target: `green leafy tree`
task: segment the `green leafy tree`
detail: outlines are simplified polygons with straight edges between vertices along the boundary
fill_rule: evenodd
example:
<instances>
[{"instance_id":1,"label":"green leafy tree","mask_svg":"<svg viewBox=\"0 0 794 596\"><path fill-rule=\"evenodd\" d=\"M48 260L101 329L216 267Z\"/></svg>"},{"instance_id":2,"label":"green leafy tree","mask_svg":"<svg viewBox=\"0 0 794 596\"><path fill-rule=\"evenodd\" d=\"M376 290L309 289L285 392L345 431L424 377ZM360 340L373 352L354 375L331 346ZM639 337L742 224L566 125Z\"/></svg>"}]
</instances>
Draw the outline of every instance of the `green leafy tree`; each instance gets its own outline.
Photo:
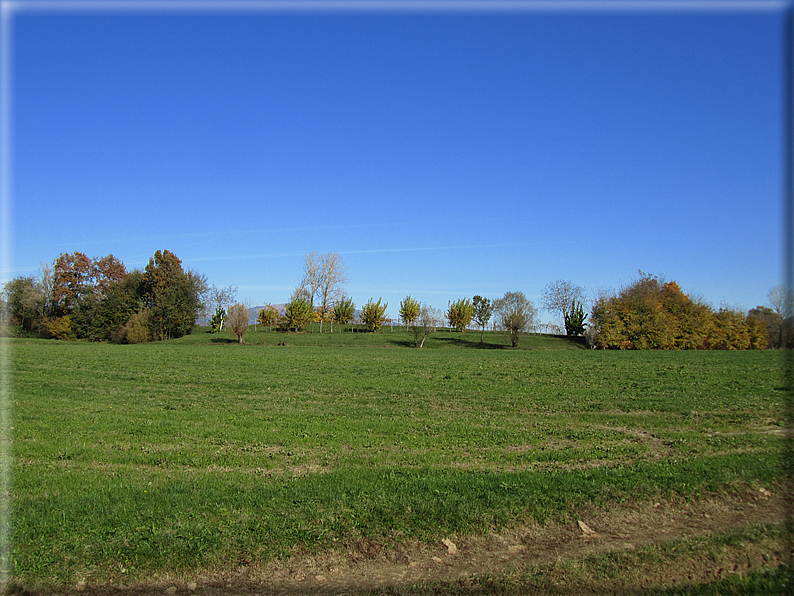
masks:
<instances>
[{"instance_id":1,"label":"green leafy tree","mask_svg":"<svg viewBox=\"0 0 794 596\"><path fill-rule=\"evenodd\" d=\"M222 308L218 308L213 315L211 321L211 328L210 332L213 333L220 332L223 328L227 315L226 311Z\"/></svg>"},{"instance_id":2,"label":"green leafy tree","mask_svg":"<svg viewBox=\"0 0 794 596\"><path fill-rule=\"evenodd\" d=\"M381 327L386 318L385 314L388 303L382 304L380 299L375 303L371 298L360 312L360 316L368 331L377 332Z\"/></svg>"},{"instance_id":3,"label":"green leafy tree","mask_svg":"<svg viewBox=\"0 0 794 596\"><path fill-rule=\"evenodd\" d=\"M574 300L571 308L568 312L564 314L564 322L567 336L577 336L582 335L585 331L585 320L587 316L583 308L582 303Z\"/></svg>"},{"instance_id":4,"label":"green leafy tree","mask_svg":"<svg viewBox=\"0 0 794 596\"><path fill-rule=\"evenodd\" d=\"M409 295L400 303L399 314L401 319L406 326L413 326L420 314L421 308L421 304Z\"/></svg>"},{"instance_id":5,"label":"green leafy tree","mask_svg":"<svg viewBox=\"0 0 794 596\"><path fill-rule=\"evenodd\" d=\"M288 328L297 331L304 328L307 324L313 320L314 316L314 312L310 300L303 298L296 298L285 306L285 319Z\"/></svg>"},{"instance_id":6,"label":"green leafy tree","mask_svg":"<svg viewBox=\"0 0 794 596\"><path fill-rule=\"evenodd\" d=\"M503 298L494 301L494 312L496 316L497 325L507 334L514 348L518 346L522 334L531 330L535 323L537 312L533 305L522 292L507 292Z\"/></svg>"},{"instance_id":7,"label":"green leafy tree","mask_svg":"<svg viewBox=\"0 0 794 596\"><path fill-rule=\"evenodd\" d=\"M448 309L446 313L446 317L452 327L461 332L463 332L473 319L474 313L474 309L470 301L466 298L455 301L448 305Z\"/></svg>"},{"instance_id":8,"label":"green leafy tree","mask_svg":"<svg viewBox=\"0 0 794 596\"><path fill-rule=\"evenodd\" d=\"M148 314L151 336L155 341L180 337L191 332L202 306L201 299L202 291L206 291L206 283L197 274L187 273L182 269L181 260L168 250L158 250L145 268L143 280L143 294Z\"/></svg>"},{"instance_id":9,"label":"green leafy tree","mask_svg":"<svg viewBox=\"0 0 794 596\"><path fill-rule=\"evenodd\" d=\"M493 315L493 305L489 299L476 295L473 299L472 304L474 311L474 319L481 328L481 343L484 343L484 329Z\"/></svg>"},{"instance_id":10,"label":"green leafy tree","mask_svg":"<svg viewBox=\"0 0 794 596\"><path fill-rule=\"evenodd\" d=\"M348 324L355 316L355 305L351 297L343 297L334 305L333 313L334 321L340 325Z\"/></svg>"},{"instance_id":11,"label":"green leafy tree","mask_svg":"<svg viewBox=\"0 0 794 596\"><path fill-rule=\"evenodd\" d=\"M25 334L37 334L43 330L46 335L45 322L45 317L41 314L44 307L45 297L34 276L28 277L18 277L11 280L4 285L3 293L8 311L11 325Z\"/></svg>"},{"instance_id":12,"label":"green leafy tree","mask_svg":"<svg viewBox=\"0 0 794 596\"><path fill-rule=\"evenodd\" d=\"M84 326L84 333L88 333L87 338L97 341L106 341L123 342L121 330L133 316L144 309L144 301L142 295L143 272L139 270L134 270L127 273L124 278L108 286L104 293L104 298L98 300L88 315L90 324ZM80 309L76 315L79 320L83 313Z\"/></svg>"},{"instance_id":13,"label":"green leafy tree","mask_svg":"<svg viewBox=\"0 0 794 596\"><path fill-rule=\"evenodd\" d=\"M248 328L250 319L250 314L247 307L243 304L237 303L230 308L227 319L229 328L238 338L238 342L242 344L243 342L243 337Z\"/></svg>"}]
</instances>

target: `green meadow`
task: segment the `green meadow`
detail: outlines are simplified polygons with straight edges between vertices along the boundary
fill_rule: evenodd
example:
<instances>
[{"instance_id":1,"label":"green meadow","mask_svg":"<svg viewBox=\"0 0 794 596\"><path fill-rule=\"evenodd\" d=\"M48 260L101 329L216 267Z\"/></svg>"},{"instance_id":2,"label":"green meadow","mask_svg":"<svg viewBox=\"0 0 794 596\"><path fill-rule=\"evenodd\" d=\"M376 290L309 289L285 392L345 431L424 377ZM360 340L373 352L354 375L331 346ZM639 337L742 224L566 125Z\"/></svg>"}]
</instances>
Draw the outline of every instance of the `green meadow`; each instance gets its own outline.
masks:
<instances>
[{"instance_id":1,"label":"green meadow","mask_svg":"<svg viewBox=\"0 0 794 596\"><path fill-rule=\"evenodd\" d=\"M23 586L130 583L160 574L189 575L197 571L268 562L297 553L317 553L332 547L370 539L388 550L407 540L433 542L451 535L482 535L523 524L574 519L578 509L672 496L694 499L782 483L784 353L771 351L592 351L564 338L529 335L518 350L507 349L507 339L491 334L442 332L430 336L426 349L413 349L411 334L387 328L376 334L344 332L291 334L249 331L242 346L230 335L197 331L176 341L136 345L10 339L12 379L13 472L12 537L14 581Z\"/></svg>"}]
</instances>

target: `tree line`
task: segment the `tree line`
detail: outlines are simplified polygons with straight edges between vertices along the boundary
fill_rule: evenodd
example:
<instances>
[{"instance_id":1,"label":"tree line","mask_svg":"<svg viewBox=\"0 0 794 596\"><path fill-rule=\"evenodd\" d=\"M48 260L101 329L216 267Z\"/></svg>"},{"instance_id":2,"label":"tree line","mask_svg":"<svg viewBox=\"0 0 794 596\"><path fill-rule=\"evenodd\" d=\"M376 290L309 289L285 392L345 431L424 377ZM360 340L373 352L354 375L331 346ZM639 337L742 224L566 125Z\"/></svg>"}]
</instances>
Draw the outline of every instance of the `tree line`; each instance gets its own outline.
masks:
<instances>
[{"instance_id":1,"label":"tree line","mask_svg":"<svg viewBox=\"0 0 794 596\"><path fill-rule=\"evenodd\" d=\"M210 287L205 276L182 268L181 260L168 250L157 251L143 270L128 270L114 255L92 259L79 252L62 254L51 264L43 265L39 276L18 277L5 284L0 300L0 322L15 335L50 338L135 343L175 338L191 332L200 314L210 318L212 332L231 330L241 343L250 321L249 307L235 302L236 287ZM600 291L587 313L585 289L563 279L546 285L541 296L541 308L559 317L569 337L583 337L590 347L606 349L753 349L794 347L794 297L781 285L769 293L769 306L759 306L746 313L723 306L716 310L700 299L687 294L675 283L639 271L639 278L617 292ZM257 313L256 321L272 330L298 332L313 322L333 328L351 323L357 316L367 331L378 332L387 321L387 303L372 298L359 309L345 292L347 269L337 253L306 254L302 279L281 311L269 303ZM478 295L449 302L445 312L407 296L399 304L399 318L413 334L416 347L421 348L429 335L444 326L463 331L473 326L479 329L481 343L489 321L508 336L512 346L517 348L522 334L537 330L537 309L522 292L507 292L502 298L490 299Z\"/></svg>"},{"instance_id":2,"label":"tree line","mask_svg":"<svg viewBox=\"0 0 794 596\"><path fill-rule=\"evenodd\" d=\"M16 277L4 285L0 313L5 324L10 327L15 335L61 339L81 339L122 343L139 343L180 337L191 332L202 307L202 301L208 289L206 277L191 270L185 271L176 255L167 250L157 250L143 270L127 271L123 263L112 255L93 259L80 252L62 254L51 264L43 265L40 276Z\"/></svg>"}]
</instances>

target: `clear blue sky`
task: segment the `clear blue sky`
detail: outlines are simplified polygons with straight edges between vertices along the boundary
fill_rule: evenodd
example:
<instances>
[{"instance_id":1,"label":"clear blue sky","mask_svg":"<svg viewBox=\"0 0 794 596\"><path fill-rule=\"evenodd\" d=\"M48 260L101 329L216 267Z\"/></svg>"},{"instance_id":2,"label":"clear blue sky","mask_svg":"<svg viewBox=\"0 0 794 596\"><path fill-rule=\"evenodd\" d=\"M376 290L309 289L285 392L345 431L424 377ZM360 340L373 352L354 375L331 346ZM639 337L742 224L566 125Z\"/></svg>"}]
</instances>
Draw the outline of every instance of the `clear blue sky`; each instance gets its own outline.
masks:
<instances>
[{"instance_id":1,"label":"clear blue sky","mask_svg":"<svg viewBox=\"0 0 794 596\"><path fill-rule=\"evenodd\" d=\"M629 283L639 270L663 276L718 307L722 303L747 309L762 303L782 275L781 46L783 8L690 11L606 10L597 2L592 10L494 12L482 5L470 11L343 11L338 4L316 11L128 11L39 9L23 1L12 12L12 252L3 279L30 274L63 252L81 251L93 257L113 253L130 268L142 268L157 249L168 249L217 286L237 285L239 298L254 304L285 302L300 280L305 253L338 251L349 269L348 291L358 306L382 296L392 317L407 294L441 309L451 300L476 294L494 298L521 289L537 306L546 283L568 279L592 292Z\"/></svg>"}]
</instances>

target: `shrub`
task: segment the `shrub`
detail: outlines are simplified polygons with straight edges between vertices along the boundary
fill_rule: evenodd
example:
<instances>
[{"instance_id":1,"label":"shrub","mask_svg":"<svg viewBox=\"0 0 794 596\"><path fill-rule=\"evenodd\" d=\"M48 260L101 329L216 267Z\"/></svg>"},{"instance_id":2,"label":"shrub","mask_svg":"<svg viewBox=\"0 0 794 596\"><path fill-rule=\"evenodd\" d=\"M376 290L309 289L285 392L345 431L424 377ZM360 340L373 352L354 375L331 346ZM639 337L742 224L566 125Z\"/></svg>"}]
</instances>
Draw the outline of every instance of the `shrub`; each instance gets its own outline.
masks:
<instances>
[{"instance_id":1,"label":"shrub","mask_svg":"<svg viewBox=\"0 0 794 596\"><path fill-rule=\"evenodd\" d=\"M71 318L70 314L58 317L50 318L44 320L44 326L51 337L61 340L68 339L73 337Z\"/></svg>"},{"instance_id":2,"label":"shrub","mask_svg":"<svg viewBox=\"0 0 794 596\"><path fill-rule=\"evenodd\" d=\"M518 346L521 334L530 330L534 325L537 312L533 305L522 292L507 292L503 298L494 301L494 309L498 326L507 334L514 348Z\"/></svg>"},{"instance_id":3,"label":"shrub","mask_svg":"<svg viewBox=\"0 0 794 596\"><path fill-rule=\"evenodd\" d=\"M418 321L415 321L411 328L414 335L415 347L422 348L426 338L430 334L435 332L437 328L443 321L443 315L441 311L425 304L421 304L420 311L418 317Z\"/></svg>"},{"instance_id":4,"label":"shrub","mask_svg":"<svg viewBox=\"0 0 794 596\"><path fill-rule=\"evenodd\" d=\"M237 337L239 343L243 343L243 337L249 325L250 315L247 307L244 304L238 303L231 307L228 316L228 326Z\"/></svg>"},{"instance_id":5,"label":"shrub","mask_svg":"<svg viewBox=\"0 0 794 596\"><path fill-rule=\"evenodd\" d=\"M137 344L147 342L151 340L149 315L148 311L141 311L131 316L127 323L116 333L115 339L117 343L122 343Z\"/></svg>"}]
</instances>

